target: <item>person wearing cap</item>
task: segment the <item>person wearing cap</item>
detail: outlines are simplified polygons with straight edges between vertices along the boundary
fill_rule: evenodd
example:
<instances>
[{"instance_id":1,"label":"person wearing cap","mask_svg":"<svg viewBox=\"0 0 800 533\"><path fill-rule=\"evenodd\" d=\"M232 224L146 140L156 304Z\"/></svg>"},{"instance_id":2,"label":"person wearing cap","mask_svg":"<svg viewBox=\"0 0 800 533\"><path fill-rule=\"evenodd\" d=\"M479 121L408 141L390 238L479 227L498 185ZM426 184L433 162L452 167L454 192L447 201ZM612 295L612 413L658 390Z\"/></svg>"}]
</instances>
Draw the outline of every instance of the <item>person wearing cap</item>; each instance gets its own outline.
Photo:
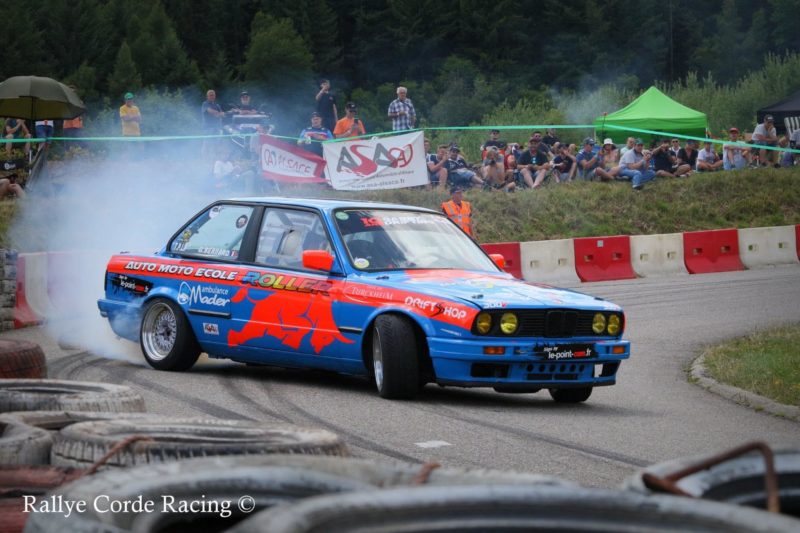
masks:
<instances>
[{"instance_id":1,"label":"person wearing cap","mask_svg":"<svg viewBox=\"0 0 800 533\"><path fill-rule=\"evenodd\" d=\"M3 130L5 138L10 140L13 139L31 139L31 134L24 120L15 118L6 118ZM16 143L7 142L6 145L6 158L9 159L12 157L12 148ZM24 153L27 154L30 152L30 142L26 142L24 146Z\"/></svg>"},{"instance_id":2,"label":"person wearing cap","mask_svg":"<svg viewBox=\"0 0 800 533\"><path fill-rule=\"evenodd\" d=\"M366 131L362 121L358 118L357 109L357 105L353 102L348 102L345 107L346 112L346 116L336 122L333 134L336 138L347 138L362 135L366 135Z\"/></svg>"},{"instance_id":3,"label":"person wearing cap","mask_svg":"<svg viewBox=\"0 0 800 533\"><path fill-rule=\"evenodd\" d=\"M603 163L604 153L595 151L595 140L592 138L586 138L583 142L583 148L576 156L576 163L582 180L591 181L597 177L605 181L614 178L609 178L603 167Z\"/></svg>"},{"instance_id":4,"label":"person wearing cap","mask_svg":"<svg viewBox=\"0 0 800 533\"><path fill-rule=\"evenodd\" d=\"M663 138L658 146L652 152L653 164L657 177L687 177L691 172L691 167L686 164L679 164L677 158L671 153L670 140L667 138Z\"/></svg>"},{"instance_id":5,"label":"person wearing cap","mask_svg":"<svg viewBox=\"0 0 800 533\"><path fill-rule=\"evenodd\" d=\"M322 142L333 138L332 133L326 128L322 126L322 119L319 113L315 111L311 115L311 126L304 129L300 132L297 144L302 145L307 150L323 158L323 151Z\"/></svg>"},{"instance_id":6,"label":"person wearing cap","mask_svg":"<svg viewBox=\"0 0 800 533\"><path fill-rule=\"evenodd\" d=\"M711 141L704 141L704 148L699 151L697 157L696 169L700 172L707 172L721 170L724 163L715 150Z\"/></svg>"},{"instance_id":7,"label":"person wearing cap","mask_svg":"<svg viewBox=\"0 0 800 533\"><path fill-rule=\"evenodd\" d=\"M415 125L416 121L416 112L413 104L407 96L407 88L401 86L396 89L397 98L390 103L388 110L388 115L392 120L392 127L393 131L400 131L412 129Z\"/></svg>"},{"instance_id":8,"label":"person wearing cap","mask_svg":"<svg viewBox=\"0 0 800 533\"><path fill-rule=\"evenodd\" d=\"M480 148L482 153L482 157L486 158L486 151L491 147L496 147L501 154L505 156L507 145L506 141L500 139L500 131L496 129L490 130L490 132L488 141L487 139Z\"/></svg>"},{"instance_id":9,"label":"person wearing cap","mask_svg":"<svg viewBox=\"0 0 800 533\"><path fill-rule=\"evenodd\" d=\"M233 110L236 114L245 115L257 114L258 112L256 108L251 104L250 96L248 91L245 90L240 93L240 102Z\"/></svg>"},{"instance_id":10,"label":"person wearing cap","mask_svg":"<svg viewBox=\"0 0 800 533\"><path fill-rule=\"evenodd\" d=\"M131 92L127 92L124 96L125 103L119 108L119 114L121 122L122 134L124 136L140 136L141 134L140 126L141 122L141 113L138 107L134 103L134 94Z\"/></svg>"},{"instance_id":11,"label":"person wearing cap","mask_svg":"<svg viewBox=\"0 0 800 533\"><path fill-rule=\"evenodd\" d=\"M739 137L739 130L735 127L730 127L729 134L730 144L723 144L723 168L726 170L732 170L745 168L748 165L747 158L749 150L740 144Z\"/></svg>"},{"instance_id":12,"label":"person wearing cap","mask_svg":"<svg viewBox=\"0 0 800 533\"><path fill-rule=\"evenodd\" d=\"M778 140L776 129L774 126L774 117L768 114L764 116L763 123L757 125L753 131L752 140L756 145L776 147ZM776 151L762 148L758 151L760 164L766 167L772 160Z\"/></svg>"},{"instance_id":13,"label":"person wearing cap","mask_svg":"<svg viewBox=\"0 0 800 533\"><path fill-rule=\"evenodd\" d=\"M336 105L336 100L334 95L330 89L330 81L323 78L320 82L320 89L315 97L317 108L317 112L322 116L322 126L330 130L333 130L338 121L338 113Z\"/></svg>"},{"instance_id":14,"label":"person wearing cap","mask_svg":"<svg viewBox=\"0 0 800 533\"><path fill-rule=\"evenodd\" d=\"M655 172L649 168L651 155L643 153L644 143L642 139L638 138L634 140L634 148L626 152L620 159L620 169L618 177L622 179L630 179L634 190L642 190L643 184L655 178Z\"/></svg>"},{"instance_id":15,"label":"person wearing cap","mask_svg":"<svg viewBox=\"0 0 800 533\"><path fill-rule=\"evenodd\" d=\"M602 162L602 168L603 172L597 173L603 181L609 181L614 179L617 175L620 169L619 164L619 159L620 155L616 146L611 138L605 138L601 152L603 161Z\"/></svg>"},{"instance_id":16,"label":"person wearing cap","mask_svg":"<svg viewBox=\"0 0 800 533\"><path fill-rule=\"evenodd\" d=\"M527 187L535 189L540 187L546 177L547 171L552 168L546 150L542 144L541 132L535 131L529 141L529 148L521 154L517 161L523 180Z\"/></svg>"},{"instance_id":17,"label":"person wearing cap","mask_svg":"<svg viewBox=\"0 0 800 533\"><path fill-rule=\"evenodd\" d=\"M451 188L451 200L442 203L441 208L443 213L464 231L469 237L474 237L474 226L472 216L471 204L463 199L463 187L456 185Z\"/></svg>"},{"instance_id":18,"label":"person wearing cap","mask_svg":"<svg viewBox=\"0 0 800 533\"><path fill-rule=\"evenodd\" d=\"M448 173L448 181L451 185L466 188L474 185L483 186L484 182L476 173L469 169L467 164L463 157L460 156L460 149L456 144L449 147L448 158L444 165Z\"/></svg>"}]
</instances>

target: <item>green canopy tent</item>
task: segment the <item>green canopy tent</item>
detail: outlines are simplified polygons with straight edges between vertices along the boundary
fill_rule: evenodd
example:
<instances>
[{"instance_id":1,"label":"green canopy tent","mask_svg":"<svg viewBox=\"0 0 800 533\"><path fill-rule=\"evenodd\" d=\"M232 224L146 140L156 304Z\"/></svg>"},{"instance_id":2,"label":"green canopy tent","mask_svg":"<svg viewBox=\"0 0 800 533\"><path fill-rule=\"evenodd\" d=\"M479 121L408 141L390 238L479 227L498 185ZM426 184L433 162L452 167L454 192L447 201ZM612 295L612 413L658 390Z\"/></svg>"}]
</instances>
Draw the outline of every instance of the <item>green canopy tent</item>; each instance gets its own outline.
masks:
<instances>
[{"instance_id":1,"label":"green canopy tent","mask_svg":"<svg viewBox=\"0 0 800 533\"><path fill-rule=\"evenodd\" d=\"M640 96L625 107L613 113L595 119L594 124L598 142L607 137L612 138L617 145L624 144L627 137L638 137L644 139L646 143L657 138L674 134L705 137L708 124L706 115L683 105L670 98L655 87L651 87ZM647 134L624 129L610 128L609 125L618 126L624 128L634 128L664 132L664 135Z\"/></svg>"}]
</instances>

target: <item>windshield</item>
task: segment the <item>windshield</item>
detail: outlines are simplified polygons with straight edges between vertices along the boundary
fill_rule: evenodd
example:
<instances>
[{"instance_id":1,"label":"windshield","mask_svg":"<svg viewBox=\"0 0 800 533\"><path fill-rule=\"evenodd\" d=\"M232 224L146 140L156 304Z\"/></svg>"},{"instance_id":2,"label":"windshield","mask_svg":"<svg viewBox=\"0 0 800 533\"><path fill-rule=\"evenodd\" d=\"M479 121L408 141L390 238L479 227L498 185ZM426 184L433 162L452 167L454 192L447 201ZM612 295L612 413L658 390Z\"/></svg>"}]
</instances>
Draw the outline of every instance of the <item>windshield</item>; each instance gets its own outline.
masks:
<instances>
[{"instance_id":1,"label":"windshield","mask_svg":"<svg viewBox=\"0 0 800 533\"><path fill-rule=\"evenodd\" d=\"M342 236L352 263L358 270L375 271L397 269L464 269L490 271L498 271L497 267L469 237L443 215L410 211L365 209L337 210L334 219Z\"/></svg>"}]
</instances>

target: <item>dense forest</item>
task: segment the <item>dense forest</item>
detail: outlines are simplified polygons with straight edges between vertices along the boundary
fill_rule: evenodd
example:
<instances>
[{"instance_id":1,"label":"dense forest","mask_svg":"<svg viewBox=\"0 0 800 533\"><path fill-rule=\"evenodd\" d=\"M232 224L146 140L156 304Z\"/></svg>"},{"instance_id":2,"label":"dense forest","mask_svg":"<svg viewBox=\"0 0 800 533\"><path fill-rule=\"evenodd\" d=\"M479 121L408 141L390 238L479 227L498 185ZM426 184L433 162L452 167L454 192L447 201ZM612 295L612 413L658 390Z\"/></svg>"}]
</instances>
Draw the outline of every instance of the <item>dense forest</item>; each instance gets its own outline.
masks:
<instances>
[{"instance_id":1,"label":"dense forest","mask_svg":"<svg viewBox=\"0 0 800 533\"><path fill-rule=\"evenodd\" d=\"M386 129L385 110L398 83L406 84L425 125L465 125L483 120L503 105L511 109L520 102L558 107L561 95L568 99L610 84L617 91L610 106L656 82L666 89L699 85L732 86L772 61L780 63L800 52L800 0L556 0L483 2L474 0L139 0L7 0L2 4L6 27L0 47L0 79L25 74L49 76L75 85L96 116L120 103L123 92L149 89L164 98L176 98L196 109L206 88L216 88L223 103L231 102L244 87L258 100L269 102L292 128L302 124L312 106L319 78L330 78L341 110L346 99L358 100L373 130ZM796 77L778 90L798 88L800 81ZM577 118L562 112L561 120Z\"/></svg>"}]
</instances>

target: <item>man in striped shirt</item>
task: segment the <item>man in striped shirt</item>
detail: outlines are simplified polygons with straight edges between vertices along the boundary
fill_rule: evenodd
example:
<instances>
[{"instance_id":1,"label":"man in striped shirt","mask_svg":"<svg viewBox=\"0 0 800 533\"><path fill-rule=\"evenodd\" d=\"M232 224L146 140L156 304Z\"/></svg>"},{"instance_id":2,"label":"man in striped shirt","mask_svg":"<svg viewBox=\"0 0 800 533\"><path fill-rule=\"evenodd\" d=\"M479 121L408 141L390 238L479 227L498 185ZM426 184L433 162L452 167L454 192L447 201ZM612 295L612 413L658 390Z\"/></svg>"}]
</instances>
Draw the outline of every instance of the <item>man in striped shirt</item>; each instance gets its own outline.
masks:
<instances>
[{"instance_id":1,"label":"man in striped shirt","mask_svg":"<svg viewBox=\"0 0 800 533\"><path fill-rule=\"evenodd\" d=\"M416 122L416 114L414 106L410 99L407 98L407 89L401 86L396 89L397 98L390 103L388 110L388 115L392 120L392 127L393 131L400 131L412 129Z\"/></svg>"}]
</instances>

